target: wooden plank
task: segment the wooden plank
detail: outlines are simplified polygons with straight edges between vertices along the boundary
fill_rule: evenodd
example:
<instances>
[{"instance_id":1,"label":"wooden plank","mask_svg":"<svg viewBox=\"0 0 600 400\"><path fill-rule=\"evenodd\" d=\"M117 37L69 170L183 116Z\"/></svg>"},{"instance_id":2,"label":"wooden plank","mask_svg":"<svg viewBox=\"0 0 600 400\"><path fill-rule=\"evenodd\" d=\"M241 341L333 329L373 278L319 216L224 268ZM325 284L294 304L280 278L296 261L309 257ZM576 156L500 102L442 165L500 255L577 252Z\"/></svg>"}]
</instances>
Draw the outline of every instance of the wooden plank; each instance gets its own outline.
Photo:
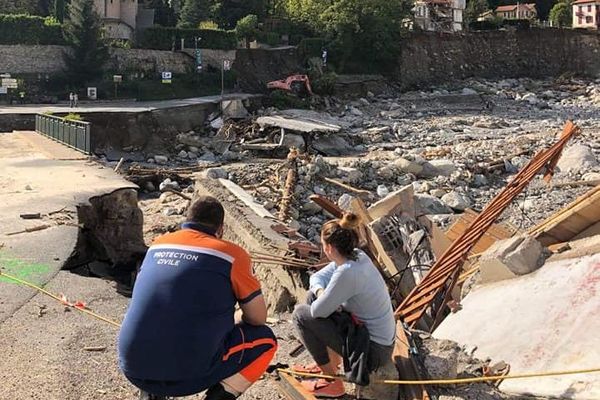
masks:
<instances>
[{"instance_id":1,"label":"wooden plank","mask_svg":"<svg viewBox=\"0 0 600 400\"><path fill-rule=\"evenodd\" d=\"M384 275L392 276L398 273L397 267L387 253L385 252L384 247L378 237L369 225L373 220L373 219L362 200L358 198L354 198L351 202L350 205L352 212L356 214L365 225L361 231L361 240L365 240L368 248L376 259L377 263L385 268Z\"/></svg>"},{"instance_id":2,"label":"wooden plank","mask_svg":"<svg viewBox=\"0 0 600 400\"><path fill-rule=\"evenodd\" d=\"M401 211L414 218L416 217L414 199L414 190L412 185L408 185L395 192L391 193L383 199L375 203L369 207L368 212L371 217L374 220L387 215L392 211L399 207Z\"/></svg>"},{"instance_id":3,"label":"wooden plank","mask_svg":"<svg viewBox=\"0 0 600 400\"><path fill-rule=\"evenodd\" d=\"M315 396L308 392L301 384L301 383L292 376L284 372L279 372L278 376L280 378L277 382L280 390L288 399L293 400L317 400Z\"/></svg>"},{"instance_id":4,"label":"wooden plank","mask_svg":"<svg viewBox=\"0 0 600 400\"><path fill-rule=\"evenodd\" d=\"M397 322L396 327L396 337L393 354L393 359L399 372L401 379L406 380L417 380L421 378L417 368L411 357L409 342L401 322ZM400 385L400 394L399 398L403 400L428 400L429 396L423 385Z\"/></svg>"},{"instance_id":5,"label":"wooden plank","mask_svg":"<svg viewBox=\"0 0 600 400\"><path fill-rule=\"evenodd\" d=\"M600 222L600 185L599 185L583 195L536 226L530 229L529 233L536 238L545 246L571 240L598 222Z\"/></svg>"}]
</instances>

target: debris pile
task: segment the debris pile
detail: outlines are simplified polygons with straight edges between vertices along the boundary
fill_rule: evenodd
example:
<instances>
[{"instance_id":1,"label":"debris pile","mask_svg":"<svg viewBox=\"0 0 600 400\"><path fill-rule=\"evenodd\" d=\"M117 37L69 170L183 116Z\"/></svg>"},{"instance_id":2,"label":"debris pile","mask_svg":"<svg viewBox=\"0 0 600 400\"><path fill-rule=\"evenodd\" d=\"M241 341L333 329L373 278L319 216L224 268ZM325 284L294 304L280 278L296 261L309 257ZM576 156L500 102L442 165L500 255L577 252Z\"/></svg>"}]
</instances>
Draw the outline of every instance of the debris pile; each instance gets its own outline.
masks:
<instances>
[{"instance_id":1,"label":"debris pile","mask_svg":"<svg viewBox=\"0 0 600 400\"><path fill-rule=\"evenodd\" d=\"M145 215L146 241L182 222L191 197L204 185L218 185L224 192L222 200L236 204L268 225L268 229L288 241L284 247L252 251L259 276L268 276L276 266L286 267L272 284L281 286L274 302L282 310L300 300L297 295L308 269L320 267L325 260L319 255L320 229L324 222L349 210L361 217L360 246L371 256L387 282L399 318L412 327L432 331L465 313L469 299L492 285L514 285L542 274L552 260L579 240L600 234L598 198L600 179L600 119L590 108L600 103L600 82L571 79L540 81L521 79L494 81L474 80L425 92L373 95L354 100L327 97L321 110L289 110L261 109L256 115L231 120L212 116L204 127L177 135L176 154L157 155L123 169L146 193L141 202ZM413 359L424 368L413 370L417 378L450 378L506 373L516 356L498 357L474 351L482 338L467 335L467 347L459 329L450 337L461 344L439 341L421 331L412 331L416 348L404 348L406 363L397 362L404 373ZM419 391L448 399L509 399L493 385L482 383L446 389L426 387ZM555 135L569 117L574 118L581 132L569 122L561 136ZM554 177L549 185L539 174ZM523 362L518 371L533 370ZM471 358L474 354L486 362Z\"/></svg>"}]
</instances>

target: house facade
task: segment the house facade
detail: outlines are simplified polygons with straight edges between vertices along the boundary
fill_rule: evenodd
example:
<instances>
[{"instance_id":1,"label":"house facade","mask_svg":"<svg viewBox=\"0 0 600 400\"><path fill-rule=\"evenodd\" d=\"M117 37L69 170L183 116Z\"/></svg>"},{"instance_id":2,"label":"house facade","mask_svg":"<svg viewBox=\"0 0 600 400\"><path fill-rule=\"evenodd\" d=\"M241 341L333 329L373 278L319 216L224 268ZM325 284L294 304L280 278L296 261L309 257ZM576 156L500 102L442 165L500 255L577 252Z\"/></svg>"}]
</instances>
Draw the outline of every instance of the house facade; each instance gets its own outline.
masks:
<instances>
[{"instance_id":1,"label":"house facade","mask_svg":"<svg viewBox=\"0 0 600 400\"><path fill-rule=\"evenodd\" d=\"M414 22L419 28L426 31L449 32L455 32L463 30L463 14L466 4L466 0L416 0L414 7Z\"/></svg>"},{"instance_id":2,"label":"house facade","mask_svg":"<svg viewBox=\"0 0 600 400\"><path fill-rule=\"evenodd\" d=\"M600 0L577 0L573 3L572 16L573 14L572 27L575 28L600 29Z\"/></svg>"},{"instance_id":3,"label":"house facade","mask_svg":"<svg viewBox=\"0 0 600 400\"><path fill-rule=\"evenodd\" d=\"M117 39L133 41L137 30L144 27L151 26L154 18L154 11L145 8L144 0L94 0L95 8L101 19L107 37L111 39Z\"/></svg>"},{"instance_id":4,"label":"house facade","mask_svg":"<svg viewBox=\"0 0 600 400\"><path fill-rule=\"evenodd\" d=\"M537 19L537 10L534 3L529 3L523 4L517 3L519 4L499 6L495 10L495 15L502 18L506 20L527 19Z\"/></svg>"}]
</instances>

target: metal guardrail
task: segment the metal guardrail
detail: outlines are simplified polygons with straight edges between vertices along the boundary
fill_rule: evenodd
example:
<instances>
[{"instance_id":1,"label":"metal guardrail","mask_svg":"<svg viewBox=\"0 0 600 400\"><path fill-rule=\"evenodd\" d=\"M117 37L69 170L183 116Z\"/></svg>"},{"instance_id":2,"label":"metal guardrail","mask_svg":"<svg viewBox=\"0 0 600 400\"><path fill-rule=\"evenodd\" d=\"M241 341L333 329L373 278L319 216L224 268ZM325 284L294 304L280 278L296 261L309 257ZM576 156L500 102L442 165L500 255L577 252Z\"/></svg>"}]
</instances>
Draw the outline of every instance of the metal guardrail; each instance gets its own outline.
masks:
<instances>
[{"instance_id":1,"label":"metal guardrail","mask_svg":"<svg viewBox=\"0 0 600 400\"><path fill-rule=\"evenodd\" d=\"M91 125L89 122L66 120L62 118L54 116L42 114L37 114L35 120L35 131L50 138L86 154L91 154Z\"/></svg>"}]
</instances>

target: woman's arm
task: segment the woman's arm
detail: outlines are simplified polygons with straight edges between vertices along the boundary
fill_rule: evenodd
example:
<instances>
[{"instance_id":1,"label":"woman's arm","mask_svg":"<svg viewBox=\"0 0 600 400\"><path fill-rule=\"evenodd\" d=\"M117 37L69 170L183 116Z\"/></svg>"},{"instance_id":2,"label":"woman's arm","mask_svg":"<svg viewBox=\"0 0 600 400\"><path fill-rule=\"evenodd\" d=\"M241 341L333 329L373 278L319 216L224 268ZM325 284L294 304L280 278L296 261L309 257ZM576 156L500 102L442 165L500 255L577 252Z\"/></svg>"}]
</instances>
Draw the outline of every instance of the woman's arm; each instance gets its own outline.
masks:
<instances>
[{"instance_id":1,"label":"woman's arm","mask_svg":"<svg viewBox=\"0 0 600 400\"><path fill-rule=\"evenodd\" d=\"M332 262L317 272L310 276L309 283L310 283L309 290L316 295L318 289L324 290L328 285L334 273L336 268L335 263Z\"/></svg>"},{"instance_id":2,"label":"woman's arm","mask_svg":"<svg viewBox=\"0 0 600 400\"><path fill-rule=\"evenodd\" d=\"M324 318L328 317L333 313L346 301L356 294L356 281L352 271L346 270L334 275L322 294L311 304L311 315L315 318Z\"/></svg>"}]
</instances>

